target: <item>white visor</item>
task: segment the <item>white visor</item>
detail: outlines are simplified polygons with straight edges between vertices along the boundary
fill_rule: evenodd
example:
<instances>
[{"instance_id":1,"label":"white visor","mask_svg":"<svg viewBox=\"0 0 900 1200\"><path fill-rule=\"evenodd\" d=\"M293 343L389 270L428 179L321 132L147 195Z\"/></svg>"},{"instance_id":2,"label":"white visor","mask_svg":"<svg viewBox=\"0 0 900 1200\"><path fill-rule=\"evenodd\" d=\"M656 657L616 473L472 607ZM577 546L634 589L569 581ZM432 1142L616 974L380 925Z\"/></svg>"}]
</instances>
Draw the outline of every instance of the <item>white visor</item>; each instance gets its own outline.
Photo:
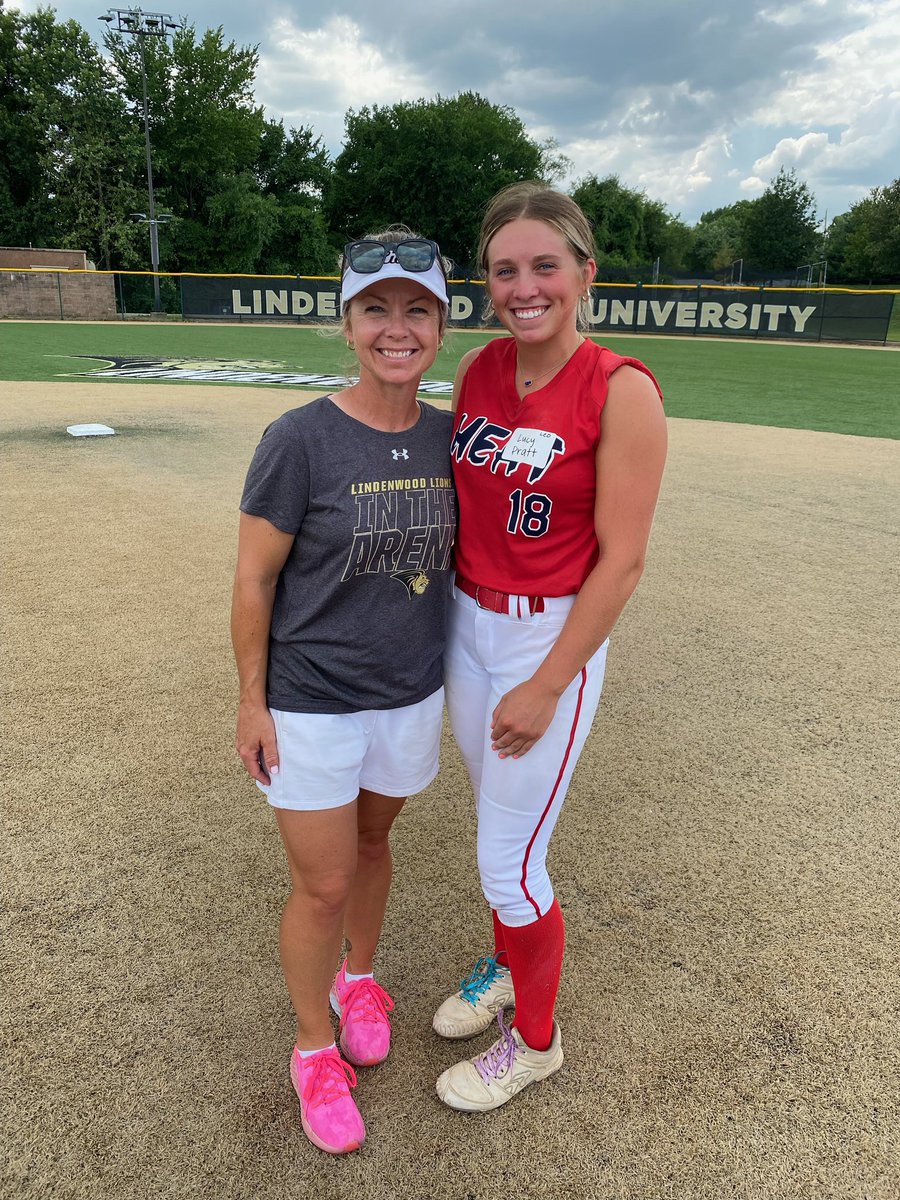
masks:
<instances>
[{"instance_id":1,"label":"white visor","mask_svg":"<svg viewBox=\"0 0 900 1200\"><path fill-rule=\"evenodd\" d=\"M409 280L420 285L444 304L449 304L446 282L441 267L437 259L427 271L409 272L396 262L384 263L377 272L367 273L359 273L348 267L341 279L341 312L353 297L382 280L396 278Z\"/></svg>"}]
</instances>

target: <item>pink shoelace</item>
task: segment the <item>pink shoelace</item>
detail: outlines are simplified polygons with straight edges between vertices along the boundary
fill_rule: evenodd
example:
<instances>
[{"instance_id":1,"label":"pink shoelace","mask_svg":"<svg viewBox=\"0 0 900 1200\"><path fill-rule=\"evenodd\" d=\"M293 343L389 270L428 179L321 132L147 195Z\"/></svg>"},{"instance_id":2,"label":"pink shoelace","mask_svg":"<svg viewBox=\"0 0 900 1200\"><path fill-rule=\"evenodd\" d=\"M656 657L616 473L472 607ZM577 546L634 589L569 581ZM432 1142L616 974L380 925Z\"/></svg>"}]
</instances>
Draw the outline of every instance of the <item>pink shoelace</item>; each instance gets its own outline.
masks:
<instances>
[{"instance_id":1,"label":"pink shoelace","mask_svg":"<svg viewBox=\"0 0 900 1200\"><path fill-rule=\"evenodd\" d=\"M498 1022L502 1036L485 1052L474 1059L474 1064L482 1079L487 1083L505 1073L512 1070L515 1060L517 1045L514 1035L504 1021L502 1008L498 1014Z\"/></svg>"},{"instance_id":2,"label":"pink shoelace","mask_svg":"<svg viewBox=\"0 0 900 1200\"><path fill-rule=\"evenodd\" d=\"M341 1011L340 1029L342 1030L349 1019L375 1022L388 1021L387 1013L394 1008L394 1002L387 992L371 978L350 982L341 1000Z\"/></svg>"},{"instance_id":3,"label":"pink shoelace","mask_svg":"<svg viewBox=\"0 0 900 1200\"><path fill-rule=\"evenodd\" d=\"M337 1052L333 1052L313 1056L303 1068L301 1074L303 1099L308 1108L314 1107L341 1099L348 1094L349 1089L356 1086L357 1080L354 1070Z\"/></svg>"}]
</instances>

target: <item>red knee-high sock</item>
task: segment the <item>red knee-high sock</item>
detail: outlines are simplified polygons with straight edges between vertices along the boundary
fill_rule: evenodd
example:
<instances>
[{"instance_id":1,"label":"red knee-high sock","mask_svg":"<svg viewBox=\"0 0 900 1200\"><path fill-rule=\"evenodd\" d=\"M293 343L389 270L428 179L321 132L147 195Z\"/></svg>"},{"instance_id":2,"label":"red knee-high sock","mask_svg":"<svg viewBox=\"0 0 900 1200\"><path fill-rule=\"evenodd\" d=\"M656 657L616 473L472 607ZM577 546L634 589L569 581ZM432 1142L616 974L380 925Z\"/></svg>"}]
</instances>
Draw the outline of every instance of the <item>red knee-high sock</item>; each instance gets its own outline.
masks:
<instances>
[{"instance_id":1,"label":"red knee-high sock","mask_svg":"<svg viewBox=\"0 0 900 1200\"><path fill-rule=\"evenodd\" d=\"M560 977L564 946L564 920L558 902L555 898L550 909L536 921L526 926L514 927L501 925L515 993L515 1024L525 1044L538 1051L546 1050L551 1043L553 1032L553 1015Z\"/></svg>"},{"instance_id":2,"label":"red knee-high sock","mask_svg":"<svg viewBox=\"0 0 900 1200\"><path fill-rule=\"evenodd\" d=\"M495 957L499 965L504 966L508 966L508 959L506 951L504 928L500 921L496 911L492 909L491 911L493 924L495 950Z\"/></svg>"}]
</instances>

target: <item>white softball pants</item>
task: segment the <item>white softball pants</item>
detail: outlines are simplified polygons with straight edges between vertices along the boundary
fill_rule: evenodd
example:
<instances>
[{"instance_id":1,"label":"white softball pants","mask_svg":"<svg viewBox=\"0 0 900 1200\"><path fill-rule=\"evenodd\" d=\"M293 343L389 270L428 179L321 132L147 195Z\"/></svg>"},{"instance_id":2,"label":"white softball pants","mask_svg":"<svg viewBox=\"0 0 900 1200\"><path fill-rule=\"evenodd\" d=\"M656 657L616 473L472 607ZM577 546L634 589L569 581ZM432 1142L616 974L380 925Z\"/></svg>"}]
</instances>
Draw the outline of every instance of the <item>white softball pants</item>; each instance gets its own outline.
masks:
<instances>
[{"instance_id":1,"label":"white softball pants","mask_svg":"<svg viewBox=\"0 0 900 1200\"><path fill-rule=\"evenodd\" d=\"M491 748L491 714L503 695L533 674L558 637L575 597L546 598L544 612L528 615L528 605L512 597L511 611L525 616L492 613L478 607L475 600L454 588L450 607L448 644L444 664L446 697L452 728L472 780L476 803L478 863L483 894L504 925L515 927L531 924L547 912L555 897L546 867L547 849L575 766L589 732L601 694L608 642L602 645L560 698L554 718L543 737L520 759L502 758Z\"/></svg>"}]
</instances>

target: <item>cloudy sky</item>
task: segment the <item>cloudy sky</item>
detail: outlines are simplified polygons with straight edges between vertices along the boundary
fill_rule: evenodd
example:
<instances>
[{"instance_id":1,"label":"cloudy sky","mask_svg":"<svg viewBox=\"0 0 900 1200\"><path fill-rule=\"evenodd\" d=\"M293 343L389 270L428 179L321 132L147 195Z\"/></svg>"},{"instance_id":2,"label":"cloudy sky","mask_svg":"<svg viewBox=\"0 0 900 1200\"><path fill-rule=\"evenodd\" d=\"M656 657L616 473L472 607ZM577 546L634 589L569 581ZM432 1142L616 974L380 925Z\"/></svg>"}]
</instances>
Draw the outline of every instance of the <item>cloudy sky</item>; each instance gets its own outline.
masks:
<instances>
[{"instance_id":1,"label":"cloudy sky","mask_svg":"<svg viewBox=\"0 0 900 1200\"><path fill-rule=\"evenodd\" d=\"M515 0L433 0L336 0L324 5L277 0L190 0L187 13L147 2L143 8L185 17L200 29L223 24L226 36L241 45L259 44L260 60L255 93L270 115L313 127L333 154L340 150L346 109L470 90L515 109L533 138L555 138L572 164L566 186L589 173L615 174L693 224L705 210L759 195L780 165L794 167L816 195L820 219L842 212L871 189L900 177L900 0L570 0L565 4ZM74 18L99 39L105 2L62 0L54 6L61 19ZM38 0L6 0L9 6L32 12Z\"/></svg>"}]
</instances>

